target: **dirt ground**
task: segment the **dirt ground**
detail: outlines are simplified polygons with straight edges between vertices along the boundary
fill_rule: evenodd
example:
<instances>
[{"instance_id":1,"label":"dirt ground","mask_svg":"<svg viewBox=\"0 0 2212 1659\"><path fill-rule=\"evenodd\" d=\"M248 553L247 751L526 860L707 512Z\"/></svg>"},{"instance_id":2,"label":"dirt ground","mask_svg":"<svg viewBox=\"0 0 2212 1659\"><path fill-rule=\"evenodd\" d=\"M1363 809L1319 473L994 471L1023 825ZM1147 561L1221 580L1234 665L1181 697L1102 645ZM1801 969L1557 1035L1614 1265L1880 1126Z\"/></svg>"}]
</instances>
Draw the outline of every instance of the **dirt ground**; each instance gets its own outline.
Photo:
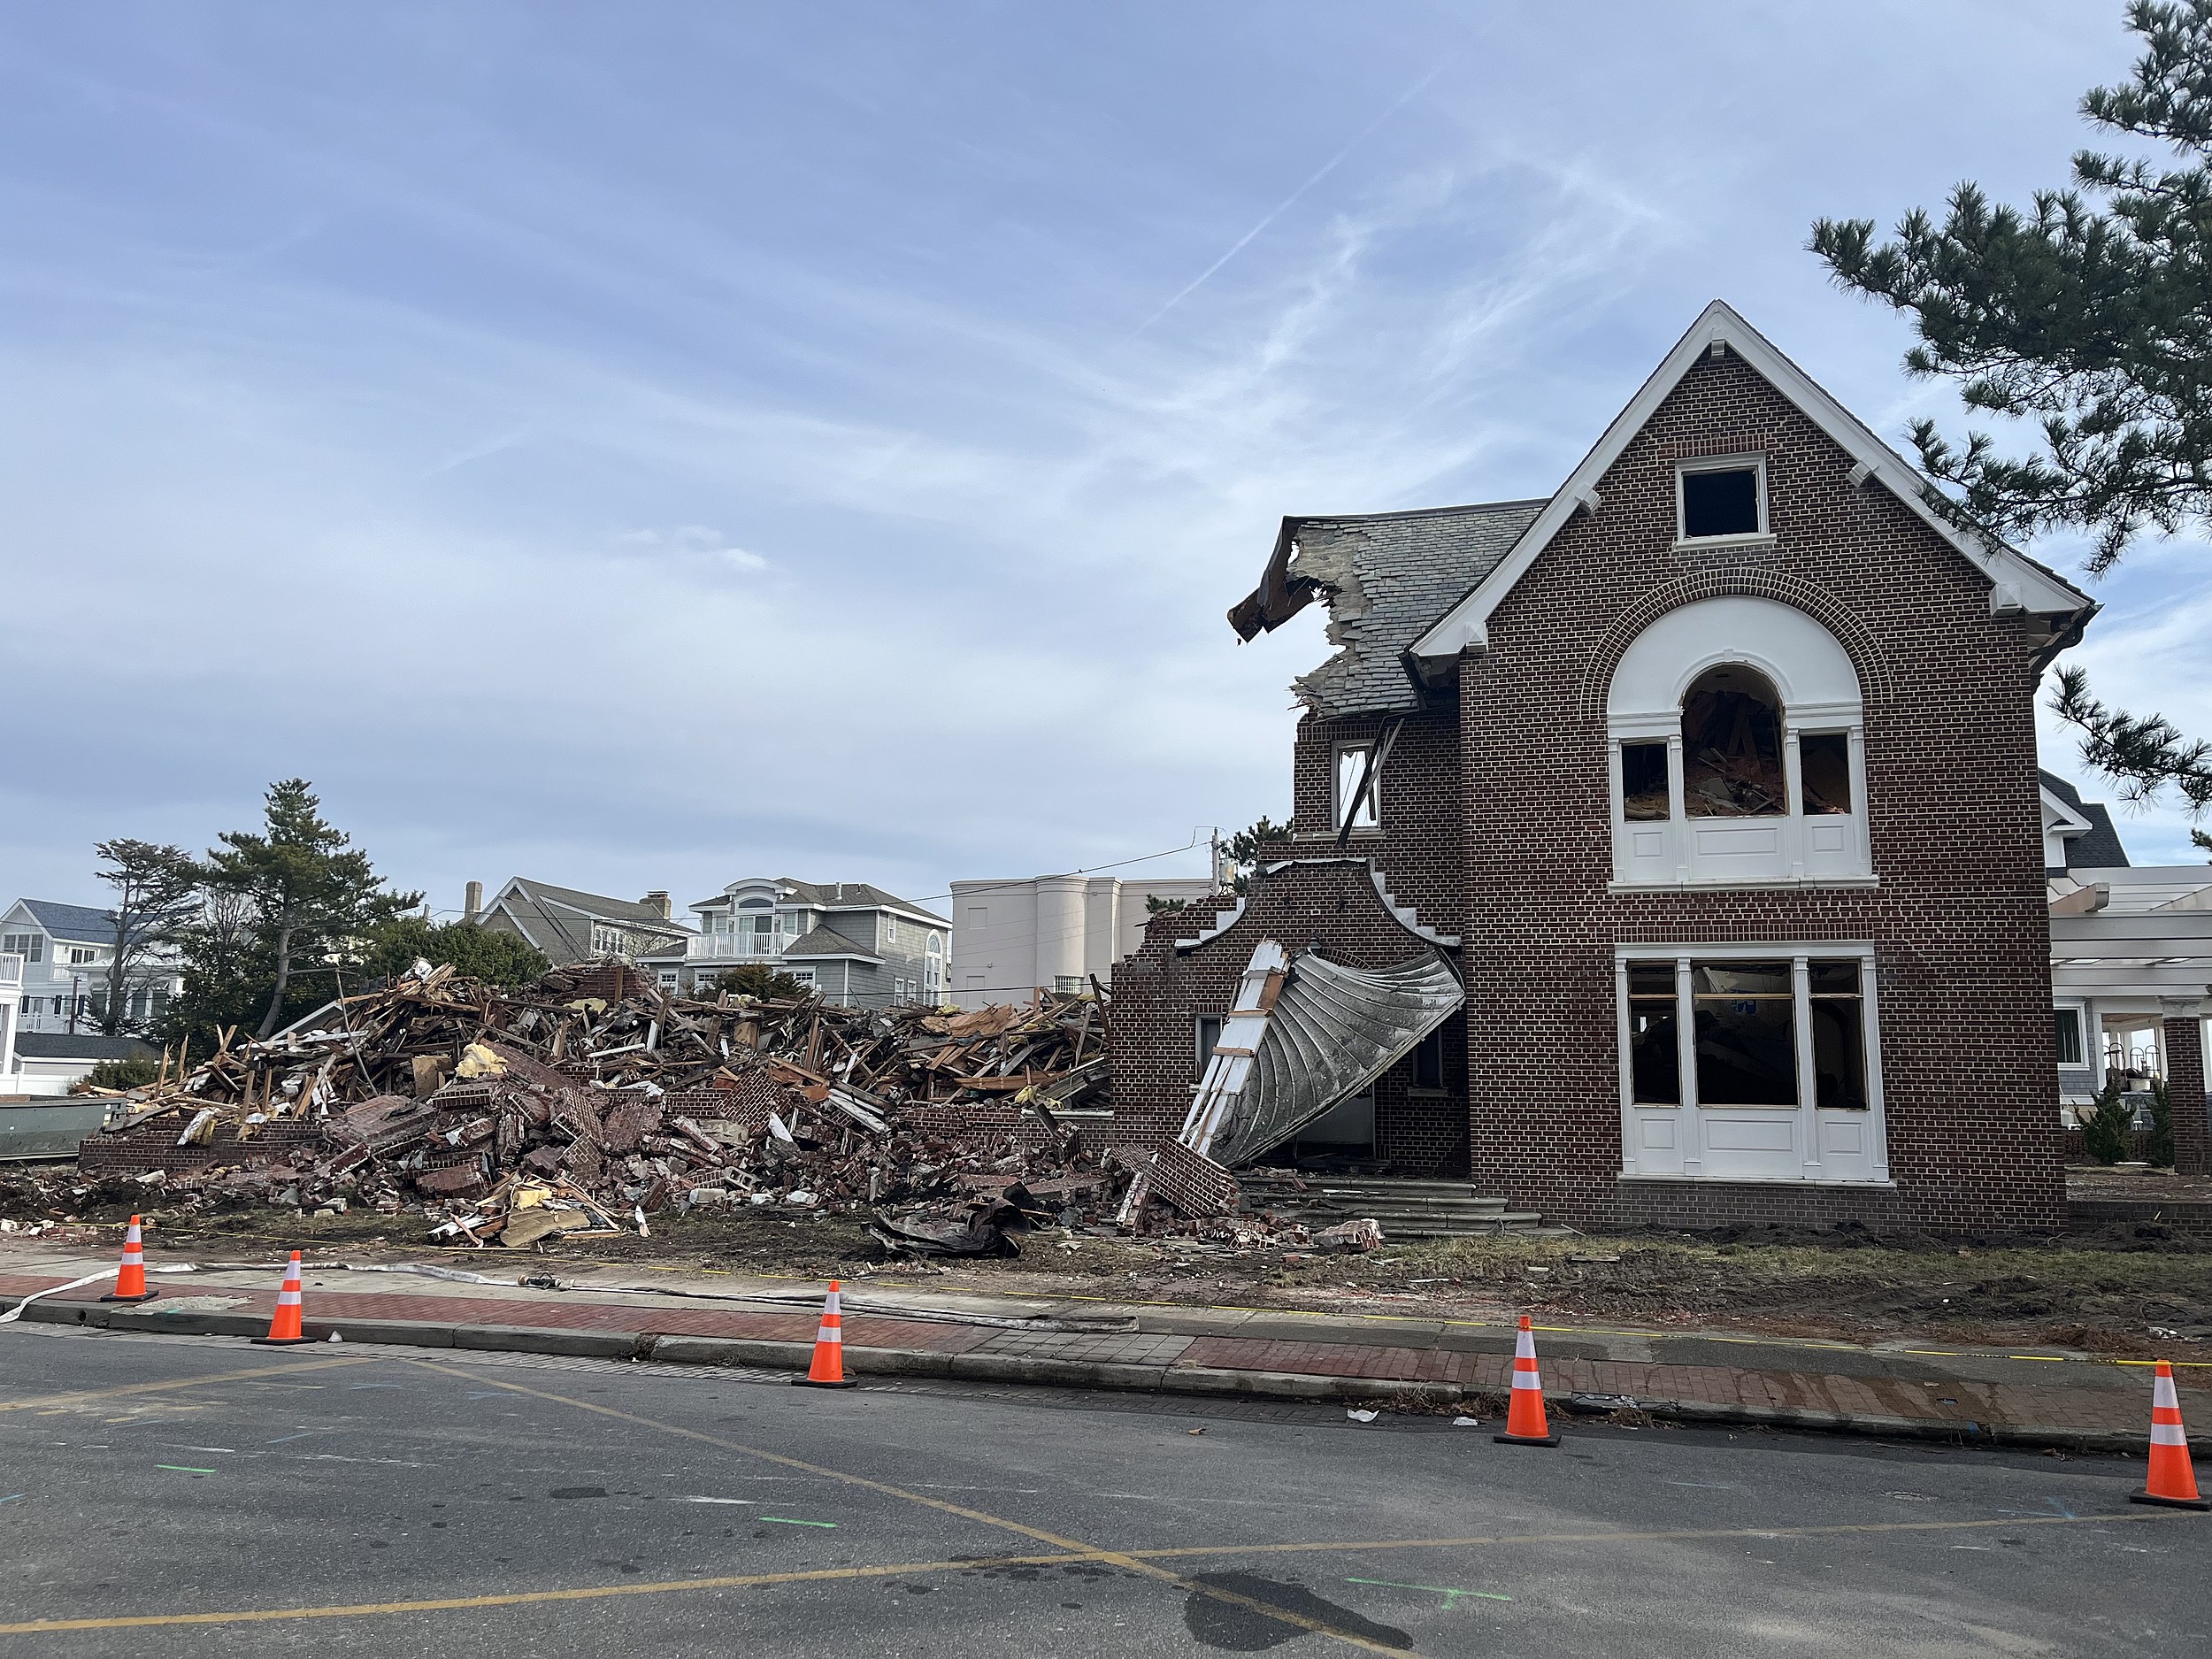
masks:
<instances>
[{"instance_id":1,"label":"dirt ground","mask_svg":"<svg viewBox=\"0 0 2212 1659\"><path fill-rule=\"evenodd\" d=\"M654 1217L651 1235L568 1239L526 1251L439 1250L440 1256L487 1271L562 1271L589 1263L859 1279L901 1278L1001 1292L1185 1304L1479 1317L1509 1310L1655 1328L1722 1327L1864 1341L1911 1333L1956 1341L2047 1345L2135 1356L2212 1342L2212 1249L2154 1225L2085 1235L1976 1243L1866 1239L1863 1234L1749 1233L1725 1239L1655 1234L1465 1239L1386 1247L1371 1256L1325 1256L1054 1231L1031 1233L1014 1259L928 1263L890 1260L855 1214L805 1215L750 1210ZM237 1260L296 1247L373 1258L422 1257L429 1247L420 1218L358 1213L325 1219L260 1207L149 1217L150 1252ZM121 1210L88 1204L81 1218L112 1233Z\"/></svg>"}]
</instances>

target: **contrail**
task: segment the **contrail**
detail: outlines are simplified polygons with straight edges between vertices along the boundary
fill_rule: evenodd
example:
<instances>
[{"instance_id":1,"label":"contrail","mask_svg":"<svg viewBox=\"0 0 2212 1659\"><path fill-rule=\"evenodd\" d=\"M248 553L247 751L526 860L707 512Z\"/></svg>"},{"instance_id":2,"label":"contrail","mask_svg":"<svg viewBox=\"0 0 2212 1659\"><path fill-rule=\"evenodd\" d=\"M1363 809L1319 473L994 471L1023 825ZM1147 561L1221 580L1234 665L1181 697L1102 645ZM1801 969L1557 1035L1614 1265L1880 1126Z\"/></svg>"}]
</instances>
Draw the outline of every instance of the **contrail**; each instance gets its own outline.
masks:
<instances>
[{"instance_id":1,"label":"contrail","mask_svg":"<svg viewBox=\"0 0 2212 1659\"><path fill-rule=\"evenodd\" d=\"M1338 167L1367 138L1422 92L1448 67L1452 60L1447 59L1431 69L1342 147L1340 150L1262 219L1201 274L1167 301L1128 336L1136 339L1216 274L1279 218Z\"/></svg>"}]
</instances>

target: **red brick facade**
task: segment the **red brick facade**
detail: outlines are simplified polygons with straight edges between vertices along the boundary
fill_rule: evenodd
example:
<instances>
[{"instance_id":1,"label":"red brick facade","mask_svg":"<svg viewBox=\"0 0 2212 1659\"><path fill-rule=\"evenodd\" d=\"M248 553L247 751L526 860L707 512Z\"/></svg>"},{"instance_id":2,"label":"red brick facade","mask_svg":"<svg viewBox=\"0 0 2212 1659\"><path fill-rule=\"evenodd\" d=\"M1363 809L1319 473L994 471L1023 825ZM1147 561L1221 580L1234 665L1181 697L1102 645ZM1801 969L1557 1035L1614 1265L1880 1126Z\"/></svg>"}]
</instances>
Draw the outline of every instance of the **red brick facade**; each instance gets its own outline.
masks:
<instances>
[{"instance_id":1,"label":"red brick facade","mask_svg":"<svg viewBox=\"0 0 2212 1659\"><path fill-rule=\"evenodd\" d=\"M1381 827L1350 839L1425 928L1458 935L1468 1012L1447 1029L1446 1093L1412 1097L1409 1062L1379 1084L1378 1155L1403 1174L1465 1171L1484 1189L1576 1225L1712 1225L1850 1219L1936 1230L2048 1229L2064 1213L2032 701L2048 634L1992 612L1992 580L1880 483L1853 484L1854 457L1737 355L1700 356L1596 484L1599 509L1571 518L1488 616L1486 649L1462 653L1456 683L1402 726L1381 781ZM1728 593L1778 600L1819 620L1853 660L1863 695L1867 824L1876 883L1614 892L1605 695L1615 664L1647 625L1679 606ZM1615 946L1824 941L1872 945L1890 1185L1623 1179ZM1296 742L1294 866L1260 884L1235 927L1194 950L1171 946L1200 931L1188 914L1156 919L1142 951L1116 976L1115 1095L1123 1126L1144 1138L1174 1133L1195 1076L1192 1018L1225 1007L1240 969L1262 933L1363 966L1401 961L1426 947L1379 902L1364 864L1330 861L1333 746L1377 735L1381 719L1308 718ZM1675 462L1690 456L1763 456L1772 543L1750 549L1677 550Z\"/></svg>"}]
</instances>

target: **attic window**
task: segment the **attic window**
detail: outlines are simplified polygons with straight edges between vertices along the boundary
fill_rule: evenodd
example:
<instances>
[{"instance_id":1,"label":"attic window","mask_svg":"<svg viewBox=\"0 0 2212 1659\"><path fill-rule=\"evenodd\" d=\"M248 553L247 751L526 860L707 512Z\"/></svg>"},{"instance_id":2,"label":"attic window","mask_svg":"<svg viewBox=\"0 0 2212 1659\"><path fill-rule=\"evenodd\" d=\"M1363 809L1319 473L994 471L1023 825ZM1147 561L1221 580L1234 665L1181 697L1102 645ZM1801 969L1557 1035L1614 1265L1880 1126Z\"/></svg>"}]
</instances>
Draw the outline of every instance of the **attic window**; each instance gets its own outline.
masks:
<instances>
[{"instance_id":1,"label":"attic window","mask_svg":"<svg viewBox=\"0 0 2212 1659\"><path fill-rule=\"evenodd\" d=\"M1767 533L1766 492L1763 457L1724 457L1683 465L1678 471L1678 541L1704 542L1764 536Z\"/></svg>"}]
</instances>

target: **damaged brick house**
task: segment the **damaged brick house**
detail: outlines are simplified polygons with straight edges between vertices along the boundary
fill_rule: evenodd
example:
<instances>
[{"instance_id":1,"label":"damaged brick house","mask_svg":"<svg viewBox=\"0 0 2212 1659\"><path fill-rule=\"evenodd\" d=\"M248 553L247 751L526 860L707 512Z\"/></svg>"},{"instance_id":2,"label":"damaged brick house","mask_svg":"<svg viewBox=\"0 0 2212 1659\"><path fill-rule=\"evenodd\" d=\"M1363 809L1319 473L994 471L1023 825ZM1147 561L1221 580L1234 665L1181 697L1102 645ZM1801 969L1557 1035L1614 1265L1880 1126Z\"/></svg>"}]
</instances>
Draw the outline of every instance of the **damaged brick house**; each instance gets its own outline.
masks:
<instances>
[{"instance_id":1,"label":"damaged brick house","mask_svg":"<svg viewBox=\"0 0 2212 1659\"><path fill-rule=\"evenodd\" d=\"M1419 511L1286 519L1258 588L1230 614L1247 641L1324 601L1336 654L1301 680L1292 839L1233 910L1162 915L1117 979L1114 1092L1122 1129L1170 1146L1183 1178L1325 1149L1401 1176L1464 1175L1481 1190L1569 1223L1682 1225L1839 1220L1943 1228L2049 1227L2062 1213L2044 856L2033 711L2038 677L2097 610L2082 592L2016 551L1958 533L1924 504L1919 475L1728 306L1709 308L1549 498Z\"/></svg>"}]
</instances>

